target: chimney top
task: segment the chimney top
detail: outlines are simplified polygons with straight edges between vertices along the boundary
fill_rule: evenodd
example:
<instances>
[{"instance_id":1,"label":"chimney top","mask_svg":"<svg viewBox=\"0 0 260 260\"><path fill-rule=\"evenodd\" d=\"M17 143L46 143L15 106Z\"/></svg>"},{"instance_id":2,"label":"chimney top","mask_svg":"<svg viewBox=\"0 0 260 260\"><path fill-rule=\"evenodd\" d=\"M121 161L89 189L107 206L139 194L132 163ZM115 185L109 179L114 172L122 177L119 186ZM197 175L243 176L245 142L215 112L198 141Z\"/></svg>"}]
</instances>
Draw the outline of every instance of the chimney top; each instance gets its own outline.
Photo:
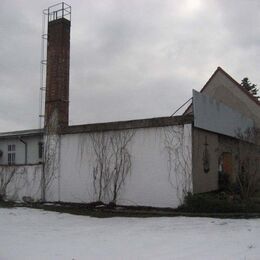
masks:
<instances>
[{"instance_id":1,"label":"chimney top","mask_svg":"<svg viewBox=\"0 0 260 260\"><path fill-rule=\"evenodd\" d=\"M49 22L63 18L67 19L67 20L71 21L71 6L65 3L66 2L62 2L51 6L46 9L43 10L43 13L48 16L48 22Z\"/></svg>"}]
</instances>

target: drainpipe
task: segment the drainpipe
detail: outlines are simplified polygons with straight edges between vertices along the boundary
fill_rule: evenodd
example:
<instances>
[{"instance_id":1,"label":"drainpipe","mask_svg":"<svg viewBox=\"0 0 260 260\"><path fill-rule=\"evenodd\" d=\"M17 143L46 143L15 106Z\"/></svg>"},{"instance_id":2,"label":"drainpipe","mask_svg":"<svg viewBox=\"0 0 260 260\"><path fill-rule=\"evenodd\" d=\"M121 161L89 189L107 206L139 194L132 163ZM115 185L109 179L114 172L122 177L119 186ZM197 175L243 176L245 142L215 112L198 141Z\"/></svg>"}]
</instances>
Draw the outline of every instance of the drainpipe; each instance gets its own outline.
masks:
<instances>
[{"instance_id":1,"label":"drainpipe","mask_svg":"<svg viewBox=\"0 0 260 260\"><path fill-rule=\"evenodd\" d=\"M25 146L25 166L27 163L27 149L28 145L27 142L26 142L21 138L23 137L19 137L19 139Z\"/></svg>"}]
</instances>

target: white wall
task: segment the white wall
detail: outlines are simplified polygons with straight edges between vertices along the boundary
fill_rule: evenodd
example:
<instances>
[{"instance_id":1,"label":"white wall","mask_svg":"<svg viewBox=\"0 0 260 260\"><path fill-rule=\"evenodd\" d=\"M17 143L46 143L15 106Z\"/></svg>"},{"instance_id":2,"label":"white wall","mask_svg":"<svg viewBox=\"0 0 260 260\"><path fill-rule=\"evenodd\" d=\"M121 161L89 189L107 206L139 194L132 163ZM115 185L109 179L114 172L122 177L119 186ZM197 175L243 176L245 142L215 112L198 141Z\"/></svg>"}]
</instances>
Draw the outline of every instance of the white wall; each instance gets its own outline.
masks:
<instances>
[{"instance_id":1,"label":"white wall","mask_svg":"<svg viewBox=\"0 0 260 260\"><path fill-rule=\"evenodd\" d=\"M19 201L23 201L23 197L31 197L34 201L41 200L41 185L42 169L42 165L38 165L28 166L0 166L0 173L1 179L8 180L9 176L14 173L13 177L12 177L10 182L7 186L6 191L6 195L8 200ZM0 187L1 190L1 184Z\"/></svg>"},{"instance_id":2,"label":"white wall","mask_svg":"<svg viewBox=\"0 0 260 260\"><path fill-rule=\"evenodd\" d=\"M132 205L140 205L162 207L177 207L183 198L182 189L187 191L192 189L191 184L191 124L186 125L130 130L134 131L133 136L127 146L127 150L131 157L131 173L125 178L125 183L118 194L117 204ZM73 202L90 202L97 201L98 197L94 190L93 180L93 169L96 165L96 154L93 148L93 139L89 133L82 134L69 134L61 136L60 165L60 169L51 193L54 194L60 193L56 196L62 201ZM106 140L110 140L112 136L119 132L104 132L93 134L98 138L103 135ZM111 194L104 196L102 200L111 200ZM120 131L121 134L125 134L128 130L124 131Z\"/></svg>"}]
</instances>

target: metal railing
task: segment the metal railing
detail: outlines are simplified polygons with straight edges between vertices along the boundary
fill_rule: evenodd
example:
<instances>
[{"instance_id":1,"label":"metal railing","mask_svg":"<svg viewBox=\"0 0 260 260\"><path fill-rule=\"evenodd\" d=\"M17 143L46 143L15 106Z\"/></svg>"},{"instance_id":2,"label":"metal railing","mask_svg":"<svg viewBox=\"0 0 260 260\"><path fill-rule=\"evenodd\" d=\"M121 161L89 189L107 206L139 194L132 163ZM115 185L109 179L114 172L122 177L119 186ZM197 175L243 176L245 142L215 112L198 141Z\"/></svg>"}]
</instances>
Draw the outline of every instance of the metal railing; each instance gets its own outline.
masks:
<instances>
[{"instance_id":1,"label":"metal railing","mask_svg":"<svg viewBox=\"0 0 260 260\"><path fill-rule=\"evenodd\" d=\"M43 10L43 13L48 16L48 22L50 22L61 18L65 18L70 21L71 21L71 6L65 3L66 2L62 2L51 6L46 9Z\"/></svg>"}]
</instances>

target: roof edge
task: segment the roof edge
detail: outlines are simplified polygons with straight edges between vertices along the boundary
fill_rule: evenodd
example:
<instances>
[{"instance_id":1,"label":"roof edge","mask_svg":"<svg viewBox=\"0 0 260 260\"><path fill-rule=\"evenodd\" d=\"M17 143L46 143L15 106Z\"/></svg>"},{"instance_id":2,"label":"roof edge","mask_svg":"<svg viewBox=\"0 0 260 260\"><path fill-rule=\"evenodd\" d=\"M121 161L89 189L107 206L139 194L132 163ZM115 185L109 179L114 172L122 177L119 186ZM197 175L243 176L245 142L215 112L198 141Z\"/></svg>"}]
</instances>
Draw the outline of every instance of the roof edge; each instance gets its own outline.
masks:
<instances>
[{"instance_id":1,"label":"roof edge","mask_svg":"<svg viewBox=\"0 0 260 260\"><path fill-rule=\"evenodd\" d=\"M260 101L246 90L246 89L243 88L240 83L239 83L231 76L219 66L215 72L220 71L227 77L235 84L236 84L239 89L243 92L252 100L258 105L260 106ZM207 85L203 86L206 87L206 86Z\"/></svg>"},{"instance_id":2,"label":"roof edge","mask_svg":"<svg viewBox=\"0 0 260 260\"><path fill-rule=\"evenodd\" d=\"M24 130L8 132L0 132L0 139L10 138L24 136L32 136L43 135L44 131L43 129L30 129L28 130Z\"/></svg>"},{"instance_id":3,"label":"roof edge","mask_svg":"<svg viewBox=\"0 0 260 260\"><path fill-rule=\"evenodd\" d=\"M163 117L143 119L124 121L120 121L103 123L99 123L79 125L68 126L68 127L62 130L61 134L74 134L79 133L98 132L113 131L133 129L144 128L159 127L175 125L188 124L193 122L193 116L189 115L184 115L186 116L164 117Z\"/></svg>"}]
</instances>

